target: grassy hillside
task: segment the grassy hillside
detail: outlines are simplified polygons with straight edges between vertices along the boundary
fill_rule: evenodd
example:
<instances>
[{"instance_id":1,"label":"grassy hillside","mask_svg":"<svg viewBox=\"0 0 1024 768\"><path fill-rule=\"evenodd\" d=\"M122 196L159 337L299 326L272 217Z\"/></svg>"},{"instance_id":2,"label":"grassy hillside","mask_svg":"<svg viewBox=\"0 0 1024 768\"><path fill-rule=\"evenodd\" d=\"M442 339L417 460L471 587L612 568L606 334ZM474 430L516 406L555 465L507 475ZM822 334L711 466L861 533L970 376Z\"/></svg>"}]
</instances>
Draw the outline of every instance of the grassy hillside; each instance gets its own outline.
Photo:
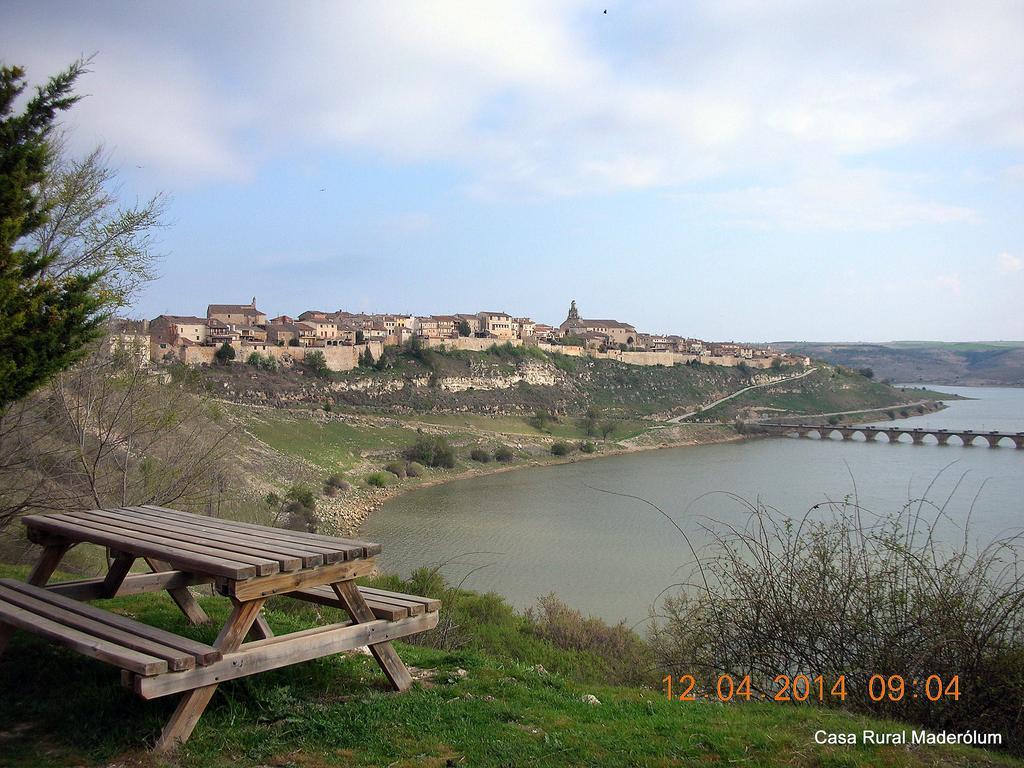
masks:
<instances>
[{"instance_id":1,"label":"grassy hillside","mask_svg":"<svg viewBox=\"0 0 1024 768\"><path fill-rule=\"evenodd\" d=\"M320 409L353 413L389 413L397 417L445 414L459 418L476 414L500 421L544 411L561 417L578 417L595 407L606 416L624 420L661 419L693 410L772 376L795 376L803 371L799 367L765 370L692 364L669 366L634 366L613 361L571 357L504 345L479 353L389 348L377 367L316 376L302 367L267 371L242 364L209 367L186 374L221 399L279 409ZM777 407L809 413L832 409L872 408L904 402L903 395L876 380L872 381L848 371L834 372L805 381L802 397L783 399ZM754 405L765 402L762 390L744 401ZM570 432L548 431L561 437L576 437ZM515 424L508 432L523 433L521 424ZM727 419L737 410L722 409Z\"/></svg>"},{"instance_id":2,"label":"grassy hillside","mask_svg":"<svg viewBox=\"0 0 1024 768\"><path fill-rule=\"evenodd\" d=\"M616 673L602 657L587 650L567 650L540 636L539 625L513 613L498 597L460 593L444 610L455 608L463 633L456 650L398 643L399 651L421 681L405 694L392 694L371 658L358 654L337 656L222 685L191 739L172 764L184 766L522 766L683 766L696 762L766 766L970 766L1021 765L1009 757L976 749L928 747L816 746L812 736L818 728L836 732L895 731L909 726L870 720L812 706L761 703L729 704L669 701L657 685L615 684ZM164 763L146 752L175 703L174 698L143 702L121 687L114 669L18 633L0 663L0 761L4 766L73 765L157 766ZM110 607L148 623L211 641L217 627L190 628L165 594L111 600ZM279 598L267 611L270 624L281 633L335 619ZM217 626L226 616L226 600L201 598ZM24 576L24 571L0 567L0 574ZM586 694L598 697L598 706L582 701Z\"/></svg>"},{"instance_id":3,"label":"grassy hillside","mask_svg":"<svg viewBox=\"0 0 1024 768\"><path fill-rule=\"evenodd\" d=\"M278 407L328 407L335 409L385 410L395 413L426 412L473 413L495 416L532 414L539 409L566 415L578 415L595 405L621 417L638 417L690 408L742 388L759 372L737 367L687 365L642 367L612 361L570 357L535 350L503 346L483 353L397 350L389 347L380 368L362 368L317 378L301 367L268 372L243 364L213 366L189 373L217 397L244 403Z\"/></svg>"},{"instance_id":4,"label":"grassy hillside","mask_svg":"<svg viewBox=\"0 0 1024 768\"><path fill-rule=\"evenodd\" d=\"M878 377L906 383L932 383L968 385L1024 385L1024 342L974 342L954 343L932 342L893 342L884 344L834 343L806 343L789 342L778 344L783 349L853 368L871 367Z\"/></svg>"},{"instance_id":5,"label":"grassy hillside","mask_svg":"<svg viewBox=\"0 0 1024 768\"><path fill-rule=\"evenodd\" d=\"M897 404L926 399L935 394L925 391L909 390L905 392L865 377L848 369L825 367L806 377L752 390L704 412L704 417L728 420L739 415L758 415L778 417L786 415L819 414L859 411L890 407Z\"/></svg>"}]
</instances>

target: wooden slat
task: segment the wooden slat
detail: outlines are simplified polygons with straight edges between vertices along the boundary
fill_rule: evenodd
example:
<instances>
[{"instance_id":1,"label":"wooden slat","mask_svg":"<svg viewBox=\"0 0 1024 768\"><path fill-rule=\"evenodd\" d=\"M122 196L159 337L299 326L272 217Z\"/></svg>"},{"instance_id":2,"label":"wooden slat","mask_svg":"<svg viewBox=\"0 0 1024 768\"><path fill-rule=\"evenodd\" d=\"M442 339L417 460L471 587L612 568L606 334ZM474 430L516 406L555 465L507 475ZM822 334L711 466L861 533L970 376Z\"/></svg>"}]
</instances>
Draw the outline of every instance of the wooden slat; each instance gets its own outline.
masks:
<instances>
[{"instance_id":1,"label":"wooden slat","mask_svg":"<svg viewBox=\"0 0 1024 768\"><path fill-rule=\"evenodd\" d=\"M202 576L184 571L173 570L159 573L137 574L128 574L117 591L116 596L126 596L182 588L193 585L213 583L213 577ZM93 578L51 584L46 587L48 591L68 597L78 601L90 601L104 598L104 578Z\"/></svg>"},{"instance_id":2,"label":"wooden slat","mask_svg":"<svg viewBox=\"0 0 1024 768\"><path fill-rule=\"evenodd\" d=\"M373 645L426 631L436 626L439 614L427 613L393 622L378 620L354 625L347 622L244 644L236 653L226 653L221 661L210 666L156 678L137 677L132 681L134 690L146 700L267 671L367 645Z\"/></svg>"},{"instance_id":3,"label":"wooden slat","mask_svg":"<svg viewBox=\"0 0 1024 768\"><path fill-rule=\"evenodd\" d=\"M83 654L130 671L145 678L168 671L166 661L116 644L68 627L0 599L0 618L4 623L63 645Z\"/></svg>"},{"instance_id":4,"label":"wooden slat","mask_svg":"<svg viewBox=\"0 0 1024 768\"><path fill-rule=\"evenodd\" d=\"M57 539L43 545L44 549L28 576L28 583L41 587L45 585L70 546L70 542L61 539ZM9 625L0 625L0 654L3 653L13 633L13 628ZM33 531L29 529L29 535Z\"/></svg>"},{"instance_id":5,"label":"wooden slat","mask_svg":"<svg viewBox=\"0 0 1024 768\"><path fill-rule=\"evenodd\" d=\"M215 648L190 638L180 636L172 632L148 625L118 614L55 593L49 589L36 588L15 580L3 579L0 584L3 594L18 593L54 607L133 634L152 642L183 653L193 658L202 665L221 659L221 652Z\"/></svg>"},{"instance_id":6,"label":"wooden slat","mask_svg":"<svg viewBox=\"0 0 1024 768\"><path fill-rule=\"evenodd\" d=\"M298 558L302 561L297 567L317 567L325 562L324 555L329 551L290 542L274 540L257 532L243 533L226 528L220 528L206 524L203 516L195 516L196 520L187 520L166 516L154 511L140 507L123 507L116 510L120 513L133 516L138 520L148 519L170 529L190 531L208 540L234 543L256 548L272 554L278 559ZM343 559L342 553L332 552L335 556L331 563ZM285 568L281 570L295 570L291 567Z\"/></svg>"},{"instance_id":7,"label":"wooden slat","mask_svg":"<svg viewBox=\"0 0 1024 768\"><path fill-rule=\"evenodd\" d=\"M130 551L134 554L149 556L167 561L179 568L231 579L247 579L256 575L256 568L252 565L180 550L169 551L168 547L120 534L115 534L83 524L79 521L59 519L54 515L31 515L23 518L24 524L32 529L39 530L75 541L84 541Z\"/></svg>"},{"instance_id":8,"label":"wooden slat","mask_svg":"<svg viewBox=\"0 0 1024 768\"><path fill-rule=\"evenodd\" d=\"M207 518L202 519L220 520L239 530L258 530L273 533L284 536L296 541L306 541L340 549L357 549L362 551L361 557L371 557L381 552L381 544L354 539L293 531L237 521L226 521L216 518ZM152 505L142 505L146 508L172 513L181 517L189 518L198 517L189 513Z\"/></svg>"},{"instance_id":9,"label":"wooden slat","mask_svg":"<svg viewBox=\"0 0 1024 768\"><path fill-rule=\"evenodd\" d=\"M417 615L427 612L436 612L441 606L440 600L377 589L363 586L357 588L377 618L381 619L396 620L411 615ZM313 603L334 607L344 607L331 586L325 585L295 591L287 594L291 597Z\"/></svg>"},{"instance_id":10,"label":"wooden slat","mask_svg":"<svg viewBox=\"0 0 1024 768\"><path fill-rule=\"evenodd\" d=\"M57 622L62 626L82 632L96 638L112 642L121 647L133 650L166 661L168 669L176 672L194 668L197 661L192 655L134 633L133 628L128 630L116 627L79 612L73 612L60 606L37 599L35 596L8 588L4 585L0 585L0 600L8 604L15 605L36 615Z\"/></svg>"},{"instance_id":11,"label":"wooden slat","mask_svg":"<svg viewBox=\"0 0 1024 768\"><path fill-rule=\"evenodd\" d=\"M338 608L345 608L330 586L320 586L287 593L287 597L295 598L307 602ZM376 618L392 621L405 618L411 614L408 607L385 603L377 603L368 599L367 602ZM421 605L419 613L423 612Z\"/></svg>"},{"instance_id":12,"label":"wooden slat","mask_svg":"<svg viewBox=\"0 0 1024 768\"><path fill-rule=\"evenodd\" d=\"M90 526L95 526L104 530L163 545L173 551L180 550L197 553L252 565L256 568L256 575L269 575L280 571L279 562L267 558L235 551L225 546L219 546L198 544L173 534L164 535L148 527L141 526L119 518L102 510L90 510L62 513L53 517L59 518L72 519Z\"/></svg>"},{"instance_id":13,"label":"wooden slat","mask_svg":"<svg viewBox=\"0 0 1024 768\"><path fill-rule=\"evenodd\" d=\"M206 547L210 547L245 556L252 556L277 561L281 571L297 570L303 566L303 559L292 553L287 553L278 548L269 547L251 538L241 539L234 536L214 536L202 530L196 525L164 520L140 514L128 508L102 509L107 515L133 527L196 544ZM322 558L314 557L310 559L313 565L322 564ZM92 510L88 514L93 514L101 510Z\"/></svg>"},{"instance_id":14,"label":"wooden slat","mask_svg":"<svg viewBox=\"0 0 1024 768\"><path fill-rule=\"evenodd\" d=\"M440 601L432 598L421 596L394 592L371 587L366 587L362 586L358 588L368 600L372 597L379 598L386 598L403 602L409 602L422 605L427 612L434 612L439 610L441 605Z\"/></svg>"},{"instance_id":15,"label":"wooden slat","mask_svg":"<svg viewBox=\"0 0 1024 768\"><path fill-rule=\"evenodd\" d=\"M285 593L304 588L365 576L374 571L375 565L374 559L362 559L334 564L318 568L287 573L281 573L265 577L258 577L242 581L229 580L223 585L226 593L243 601Z\"/></svg>"},{"instance_id":16,"label":"wooden slat","mask_svg":"<svg viewBox=\"0 0 1024 768\"><path fill-rule=\"evenodd\" d=\"M362 549L351 545L340 547L337 540L332 546L325 543L300 538L308 534L271 527L254 525L251 529L243 529L238 522L213 517L188 513L145 505L124 508L162 519L171 519L184 524L201 526L213 533L222 532L248 540L256 539L277 546L286 546L299 552L320 554L323 563L330 563L362 557Z\"/></svg>"}]
</instances>

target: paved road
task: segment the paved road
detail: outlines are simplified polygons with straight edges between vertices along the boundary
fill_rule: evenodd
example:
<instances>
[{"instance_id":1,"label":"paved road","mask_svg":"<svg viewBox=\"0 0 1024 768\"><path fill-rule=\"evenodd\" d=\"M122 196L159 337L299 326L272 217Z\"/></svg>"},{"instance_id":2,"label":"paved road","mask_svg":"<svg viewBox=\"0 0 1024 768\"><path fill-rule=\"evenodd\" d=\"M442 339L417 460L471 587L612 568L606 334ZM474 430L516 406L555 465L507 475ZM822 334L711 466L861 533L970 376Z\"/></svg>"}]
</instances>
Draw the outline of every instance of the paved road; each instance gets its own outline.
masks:
<instances>
[{"instance_id":1,"label":"paved road","mask_svg":"<svg viewBox=\"0 0 1024 768\"><path fill-rule=\"evenodd\" d=\"M776 385L803 378L818 370L812 367L804 373L783 379L748 386L702 407L699 412L696 410L679 416L668 419L666 423L679 423L695 415L700 412L709 410L722 403L751 390L763 387Z\"/></svg>"}]
</instances>

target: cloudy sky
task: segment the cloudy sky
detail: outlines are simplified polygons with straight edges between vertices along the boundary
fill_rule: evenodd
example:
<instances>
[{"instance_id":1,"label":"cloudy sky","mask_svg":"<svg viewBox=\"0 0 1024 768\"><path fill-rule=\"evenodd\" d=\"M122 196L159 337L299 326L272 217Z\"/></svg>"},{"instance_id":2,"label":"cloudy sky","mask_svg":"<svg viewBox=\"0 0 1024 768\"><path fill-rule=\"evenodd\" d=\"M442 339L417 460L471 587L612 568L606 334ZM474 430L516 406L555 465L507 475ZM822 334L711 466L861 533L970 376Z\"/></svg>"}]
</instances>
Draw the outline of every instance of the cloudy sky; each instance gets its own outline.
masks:
<instances>
[{"instance_id":1,"label":"cloudy sky","mask_svg":"<svg viewBox=\"0 0 1024 768\"><path fill-rule=\"evenodd\" d=\"M257 301L266 312L296 314L307 308L417 312L503 310L558 324L574 297L584 316L625 319L643 329L719 339L770 340L1023 339L1024 321L1024 2L856 2L717 0L710 2L261 2L2 2L0 6L0 57L41 81L82 54L96 57L79 90L89 95L66 118L76 152L104 143L120 173L120 192L127 201L164 190L173 200L161 242L161 277L137 300L136 315L204 313L207 302Z\"/></svg>"}]
</instances>

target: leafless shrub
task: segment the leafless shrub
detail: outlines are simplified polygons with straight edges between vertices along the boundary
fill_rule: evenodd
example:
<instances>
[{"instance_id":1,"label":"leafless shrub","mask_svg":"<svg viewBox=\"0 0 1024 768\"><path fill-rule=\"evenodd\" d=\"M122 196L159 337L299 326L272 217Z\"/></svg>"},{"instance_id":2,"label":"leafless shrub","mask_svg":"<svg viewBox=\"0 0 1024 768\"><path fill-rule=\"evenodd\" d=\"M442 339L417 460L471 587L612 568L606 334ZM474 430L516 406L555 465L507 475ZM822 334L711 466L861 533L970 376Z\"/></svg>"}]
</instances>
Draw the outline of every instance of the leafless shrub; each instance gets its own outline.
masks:
<instances>
[{"instance_id":1,"label":"leafless shrub","mask_svg":"<svg viewBox=\"0 0 1024 768\"><path fill-rule=\"evenodd\" d=\"M231 429L215 405L176 385L162 383L132 355L103 353L105 345L99 344L91 355L38 392L0 413L0 528L22 513L154 503L214 512L229 484L223 456Z\"/></svg>"},{"instance_id":2,"label":"leafless shrub","mask_svg":"<svg viewBox=\"0 0 1024 768\"><path fill-rule=\"evenodd\" d=\"M613 672L616 682L637 683L649 682L651 666L650 652L638 635L623 622L611 626L597 617L586 617L560 600L555 593L538 598L536 605L526 610L526 617L536 635L562 649L592 653L605 661Z\"/></svg>"},{"instance_id":3,"label":"leafless shrub","mask_svg":"<svg viewBox=\"0 0 1024 768\"><path fill-rule=\"evenodd\" d=\"M826 703L939 728L975 729L1003 733L1011 748L1024 745L1024 580L1019 537L1002 538L982 547L970 544L969 521L951 544L945 507L919 499L888 515L874 515L849 499L842 502L819 504L796 520L759 504L747 504L751 516L746 527L709 524L710 545L679 592L665 598L652 622L651 643L659 667L675 675L691 674L713 686L719 675L750 676L754 690L774 695L777 675L818 674L831 681L846 675L846 702L826 696ZM906 694L896 702L887 695L877 702L868 695L870 677L900 675L906 683ZM947 683L958 676L960 700L945 695L931 702L923 687L931 675Z\"/></svg>"}]
</instances>

